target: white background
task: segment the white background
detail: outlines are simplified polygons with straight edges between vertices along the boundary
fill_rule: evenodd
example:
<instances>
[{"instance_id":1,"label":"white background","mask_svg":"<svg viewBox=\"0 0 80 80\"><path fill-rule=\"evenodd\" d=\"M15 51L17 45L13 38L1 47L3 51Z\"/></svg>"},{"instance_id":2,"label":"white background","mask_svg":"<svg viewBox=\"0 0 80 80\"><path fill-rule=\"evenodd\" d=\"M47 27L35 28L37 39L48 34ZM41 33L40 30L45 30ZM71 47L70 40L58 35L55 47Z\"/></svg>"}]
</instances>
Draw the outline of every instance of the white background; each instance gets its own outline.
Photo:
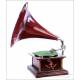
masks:
<instances>
[{"instance_id":1,"label":"white background","mask_svg":"<svg viewBox=\"0 0 80 80\"><path fill-rule=\"evenodd\" d=\"M1 44L2 44L4 45L0 45L0 52L1 52L0 56L1 54L0 59L0 64L1 64L0 68L0 72L1 76L0 74L0 80L5 80L6 78L6 45L5 47L6 43L6 26L5 28L6 24L6 4L5 0L2 0L0 3L0 12L1 10L0 14L2 15L0 21L1 22L0 25L1 25L0 28L1 30L0 31L1 35L0 33L1 37L0 35L1 40L0 38L1 42ZM74 44L75 42L74 46L75 44L74 49L74 80L79 80L79 75L80 71L79 66L80 68L80 62L79 62L80 60L79 55L80 57L79 50L79 43L80 45L79 40L80 40L79 37L80 39L79 34L79 30L80 22L79 24L80 18L79 14L80 16L80 1L79 0L75 0L74 3Z\"/></svg>"},{"instance_id":2,"label":"white background","mask_svg":"<svg viewBox=\"0 0 80 80\"><path fill-rule=\"evenodd\" d=\"M64 62L63 67L69 71L69 75L53 77L47 77L47 79L53 79L51 78L62 79L66 79L64 78L72 79L73 77L73 1L30 1L29 4L29 10L35 19L48 30L54 34L58 35L60 38L64 40L66 47L65 56L67 57L64 60ZM7 78L10 79L31 79L36 78L28 71L27 66L31 64L31 56L28 55L28 53L29 53L40 50L48 50L52 48L57 48L57 46L55 46L55 44L58 45L58 42L50 40L40 39L28 39L17 42L11 49L10 46L10 42L13 30L19 14L25 2L19 1L8 1L7 4Z\"/></svg>"}]
</instances>

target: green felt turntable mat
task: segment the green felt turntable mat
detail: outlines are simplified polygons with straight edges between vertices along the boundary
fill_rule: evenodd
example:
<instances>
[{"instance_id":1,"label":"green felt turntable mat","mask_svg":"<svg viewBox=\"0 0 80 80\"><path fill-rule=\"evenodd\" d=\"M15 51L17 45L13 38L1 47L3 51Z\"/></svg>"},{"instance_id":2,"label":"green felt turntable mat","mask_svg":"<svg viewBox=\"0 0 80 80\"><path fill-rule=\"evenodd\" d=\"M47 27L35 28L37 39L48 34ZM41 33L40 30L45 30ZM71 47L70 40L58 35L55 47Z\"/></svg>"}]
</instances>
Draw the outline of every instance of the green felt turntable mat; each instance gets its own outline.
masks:
<instances>
[{"instance_id":1,"label":"green felt turntable mat","mask_svg":"<svg viewBox=\"0 0 80 80\"><path fill-rule=\"evenodd\" d=\"M34 55L41 56L54 56L58 55L56 51L55 50L53 51L38 51L33 53Z\"/></svg>"}]
</instances>

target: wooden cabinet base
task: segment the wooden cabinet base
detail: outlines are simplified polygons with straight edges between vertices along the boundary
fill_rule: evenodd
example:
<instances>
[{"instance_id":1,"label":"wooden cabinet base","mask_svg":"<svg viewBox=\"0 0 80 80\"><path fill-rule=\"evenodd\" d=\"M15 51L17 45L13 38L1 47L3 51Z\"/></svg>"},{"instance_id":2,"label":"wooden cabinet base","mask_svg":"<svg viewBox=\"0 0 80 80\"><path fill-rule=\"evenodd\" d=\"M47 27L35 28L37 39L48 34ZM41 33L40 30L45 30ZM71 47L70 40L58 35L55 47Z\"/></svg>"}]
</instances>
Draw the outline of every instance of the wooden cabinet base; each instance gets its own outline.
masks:
<instances>
[{"instance_id":1,"label":"wooden cabinet base","mask_svg":"<svg viewBox=\"0 0 80 80\"><path fill-rule=\"evenodd\" d=\"M68 73L68 71L63 69L59 70L55 70L45 71L38 71L35 67L31 66L28 66L28 68L35 76L37 78L49 76L53 76L62 75L67 75Z\"/></svg>"}]
</instances>

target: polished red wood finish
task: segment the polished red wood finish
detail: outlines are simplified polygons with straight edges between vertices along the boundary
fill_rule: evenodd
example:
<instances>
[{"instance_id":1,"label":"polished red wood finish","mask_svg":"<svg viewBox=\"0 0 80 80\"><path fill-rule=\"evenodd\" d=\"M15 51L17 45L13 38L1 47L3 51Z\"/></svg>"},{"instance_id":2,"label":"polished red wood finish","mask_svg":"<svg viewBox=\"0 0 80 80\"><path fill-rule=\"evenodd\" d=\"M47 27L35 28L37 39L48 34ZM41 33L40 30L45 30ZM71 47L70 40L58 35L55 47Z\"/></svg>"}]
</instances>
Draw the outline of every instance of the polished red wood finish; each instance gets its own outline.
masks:
<instances>
[{"instance_id":1,"label":"polished red wood finish","mask_svg":"<svg viewBox=\"0 0 80 80\"><path fill-rule=\"evenodd\" d=\"M47 39L58 40L58 37L55 35L54 35L48 31L48 30L43 27L36 21L28 10L27 6L27 2L23 7L21 11L18 19L15 26L12 36L11 42L11 46L17 41L28 38L43 38Z\"/></svg>"}]
</instances>

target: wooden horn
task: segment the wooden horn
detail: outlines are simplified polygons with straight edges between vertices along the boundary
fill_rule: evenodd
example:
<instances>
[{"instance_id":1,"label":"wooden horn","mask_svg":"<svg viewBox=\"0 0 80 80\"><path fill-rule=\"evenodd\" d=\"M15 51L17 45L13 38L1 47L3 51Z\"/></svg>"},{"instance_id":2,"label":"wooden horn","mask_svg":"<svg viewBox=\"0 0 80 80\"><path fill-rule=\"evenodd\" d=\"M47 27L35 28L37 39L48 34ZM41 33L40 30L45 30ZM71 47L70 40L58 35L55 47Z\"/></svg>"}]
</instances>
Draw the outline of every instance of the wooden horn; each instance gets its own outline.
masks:
<instances>
[{"instance_id":1,"label":"wooden horn","mask_svg":"<svg viewBox=\"0 0 80 80\"><path fill-rule=\"evenodd\" d=\"M11 46L17 41L28 38L43 38L47 39L58 40L58 37L51 33L39 24L33 17L28 10L27 6L28 8L28 3L24 4L24 5L20 13L17 21L12 35L11 42Z\"/></svg>"}]
</instances>

